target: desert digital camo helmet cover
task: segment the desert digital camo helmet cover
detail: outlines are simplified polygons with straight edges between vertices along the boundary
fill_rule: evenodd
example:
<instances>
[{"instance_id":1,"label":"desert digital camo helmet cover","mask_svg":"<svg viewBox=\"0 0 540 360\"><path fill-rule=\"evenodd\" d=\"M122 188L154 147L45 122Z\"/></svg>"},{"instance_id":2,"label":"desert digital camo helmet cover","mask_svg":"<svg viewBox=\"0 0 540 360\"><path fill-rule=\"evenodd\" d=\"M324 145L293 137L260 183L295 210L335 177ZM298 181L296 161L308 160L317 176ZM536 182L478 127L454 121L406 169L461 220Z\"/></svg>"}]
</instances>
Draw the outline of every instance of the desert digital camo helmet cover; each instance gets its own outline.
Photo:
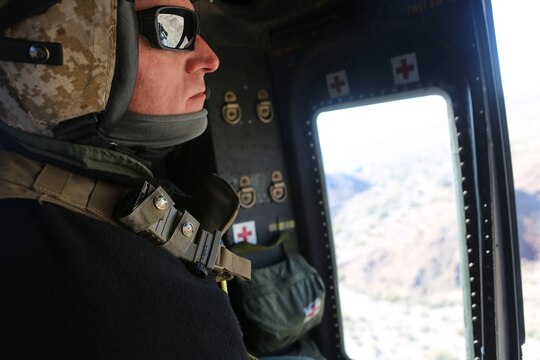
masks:
<instances>
[{"instance_id":1,"label":"desert digital camo helmet cover","mask_svg":"<svg viewBox=\"0 0 540 360\"><path fill-rule=\"evenodd\" d=\"M207 109L190 114L156 115L137 114L127 111L137 79L139 29L133 0L0 0L0 119L9 126L28 133L55 138L64 141L118 149L130 153L134 151L142 157L150 158L202 134L207 127ZM33 55L51 55L36 60ZM34 50L41 47L49 50L38 52Z\"/></svg>"},{"instance_id":2,"label":"desert digital camo helmet cover","mask_svg":"<svg viewBox=\"0 0 540 360\"><path fill-rule=\"evenodd\" d=\"M41 14L29 17L4 30L2 36L6 38L31 40L29 41L61 43L63 53L63 64L58 66L7 61L0 61L0 119L8 125L26 132L52 137L51 129L62 122L91 113L101 113L106 109L110 95L115 71L117 27L117 0L64 0L53 5Z\"/></svg>"}]
</instances>

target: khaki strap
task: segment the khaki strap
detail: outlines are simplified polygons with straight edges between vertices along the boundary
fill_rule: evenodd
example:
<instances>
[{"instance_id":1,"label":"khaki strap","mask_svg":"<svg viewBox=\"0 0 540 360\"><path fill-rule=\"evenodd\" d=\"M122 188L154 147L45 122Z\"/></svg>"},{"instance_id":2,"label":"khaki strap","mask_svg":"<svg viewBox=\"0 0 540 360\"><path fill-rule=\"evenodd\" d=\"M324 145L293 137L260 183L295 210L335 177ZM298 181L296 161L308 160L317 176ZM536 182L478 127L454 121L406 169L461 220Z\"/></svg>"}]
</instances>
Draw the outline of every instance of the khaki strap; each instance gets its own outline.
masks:
<instances>
[{"instance_id":1,"label":"khaki strap","mask_svg":"<svg viewBox=\"0 0 540 360\"><path fill-rule=\"evenodd\" d=\"M251 261L245 258L239 256L230 251L226 248L224 246L220 246L220 251L218 257L216 261L216 266L223 268L227 273L234 274L246 280L251 280Z\"/></svg>"},{"instance_id":2,"label":"khaki strap","mask_svg":"<svg viewBox=\"0 0 540 360\"><path fill-rule=\"evenodd\" d=\"M14 153L0 151L0 199L15 198L33 199L52 203L101 221L119 226L120 224L113 216L116 204L125 197L129 190L125 187L79 175L48 164L44 165ZM174 203L163 189L159 188L149 196L135 209L133 214L120 219L122 223L136 233L144 236L152 229L153 239L165 250L177 257L192 261L202 252L199 246L205 244L192 244L194 235L191 240L177 229L173 234L174 241L159 237L156 231L162 228L164 213L170 213L184 215L180 220L179 225L189 222L193 224L193 235L199 228L198 221L187 212L181 213L173 207ZM218 273L226 273L236 275L246 279L250 279L251 269L251 264L249 260L237 256L218 243L221 237L219 232L219 238L215 238L215 263L212 257L207 265ZM166 196L168 206L160 211L152 203L157 195ZM206 252L201 256L206 259Z\"/></svg>"},{"instance_id":3,"label":"khaki strap","mask_svg":"<svg viewBox=\"0 0 540 360\"><path fill-rule=\"evenodd\" d=\"M44 165L36 161L24 157L18 154L4 151L0 151L0 195L0 199L19 198L32 199L52 203L69 209L73 211L110 224L118 224L112 215L116 204L127 192L127 188L107 182L78 175L71 172L48 164Z\"/></svg>"},{"instance_id":4,"label":"khaki strap","mask_svg":"<svg viewBox=\"0 0 540 360\"><path fill-rule=\"evenodd\" d=\"M112 215L116 204L126 193L127 189L110 183L81 176L57 167L46 164L43 169L32 186L35 191L41 193L41 200L55 203L66 207L99 220L112 224L118 224Z\"/></svg>"}]
</instances>

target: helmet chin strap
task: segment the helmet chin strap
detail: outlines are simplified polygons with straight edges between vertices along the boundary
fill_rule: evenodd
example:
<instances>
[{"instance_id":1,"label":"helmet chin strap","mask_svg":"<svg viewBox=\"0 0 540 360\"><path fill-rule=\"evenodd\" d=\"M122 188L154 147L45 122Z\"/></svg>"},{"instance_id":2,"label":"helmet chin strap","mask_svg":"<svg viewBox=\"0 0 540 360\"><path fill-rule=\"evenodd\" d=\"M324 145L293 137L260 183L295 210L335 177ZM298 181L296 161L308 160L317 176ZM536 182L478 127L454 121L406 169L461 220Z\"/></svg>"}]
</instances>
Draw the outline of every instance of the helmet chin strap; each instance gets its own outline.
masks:
<instances>
[{"instance_id":1,"label":"helmet chin strap","mask_svg":"<svg viewBox=\"0 0 540 360\"><path fill-rule=\"evenodd\" d=\"M115 126L112 132L107 135L107 138L121 146L128 147L142 147L151 149L166 148L184 143L201 135L207 127L207 110L204 109L198 112L178 115L146 115L127 111Z\"/></svg>"}]
</instances>

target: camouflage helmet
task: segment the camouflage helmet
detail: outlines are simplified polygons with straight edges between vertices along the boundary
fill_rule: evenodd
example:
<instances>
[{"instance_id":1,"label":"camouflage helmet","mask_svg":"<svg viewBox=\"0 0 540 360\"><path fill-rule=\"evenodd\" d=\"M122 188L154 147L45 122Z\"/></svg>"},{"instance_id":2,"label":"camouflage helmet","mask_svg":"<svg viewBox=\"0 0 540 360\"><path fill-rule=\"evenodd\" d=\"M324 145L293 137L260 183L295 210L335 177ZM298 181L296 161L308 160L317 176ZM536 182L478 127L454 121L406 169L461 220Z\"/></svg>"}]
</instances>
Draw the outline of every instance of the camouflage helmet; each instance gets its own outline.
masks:
<instances>
[{"instance_id":1,"label":"camouflage helmet","mask_svg":"<svg viewBox=\"0 0 540 360\"><path fill-rule=\"evenodd\" d=\"M61 124L88 124L106 135L126 110L133 92L137 70L138 33L133 0L50 0L46 1L26 0L0 0L0 22L16 9L41 5L40 14L31 13L8 28L0 24L0 51L7 56L30 58L29 63L17 61L1 61L7 58L0 55L0 118L5 124L26 132L52 137ZM16 44L6 51L5 47L7 40Z\"/></svg>"}]
</instances>

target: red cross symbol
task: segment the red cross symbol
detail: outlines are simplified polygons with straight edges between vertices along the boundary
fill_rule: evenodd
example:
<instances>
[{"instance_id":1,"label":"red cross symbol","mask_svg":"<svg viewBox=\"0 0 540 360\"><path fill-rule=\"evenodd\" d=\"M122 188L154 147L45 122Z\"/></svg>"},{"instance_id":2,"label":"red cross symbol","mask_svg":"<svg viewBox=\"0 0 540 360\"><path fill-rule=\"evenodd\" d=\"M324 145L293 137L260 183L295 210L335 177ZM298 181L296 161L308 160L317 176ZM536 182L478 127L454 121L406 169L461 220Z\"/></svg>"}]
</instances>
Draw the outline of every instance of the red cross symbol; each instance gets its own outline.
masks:
<instances>
[{"instance_id":1,"label":"red cross symbol","mask_svg":"<svg viewBox=\"0 0 540 360\"><path fill-rule=\"evenodd\" d=\"M345 86L345 81L341 80L337 75L335 75L333 81L330 85L331 88L336 90L336 91L339 95L341 92L341 88Z\"/></svg>"},{"instance_id":2,"label":"red cross symbol","mask_svg":"<svg viewBox=\"0 0 540 360\"><path fill-rule=\"evenodd\" d=\"M404 79L406 80L409 79L409 73L415 70L415 69L414 65L410 64L407 64L407 60L405 59L401 59L401 66L396 69L396 70L398 74L402 74Z\"/></svg>"},{"instance_id":3,"label":"red cross symbol","mask_svg":"<svg viewBox=\"0 0 540 360\"><path fill-rule=\"evenodd\" d=\"M242 232L238 234L238 238L241 238L244 242L248 242L248 238L253 234L252 231L248 231L246 227L245 226L242 228Z\"/></svg>"}]
</instances>

